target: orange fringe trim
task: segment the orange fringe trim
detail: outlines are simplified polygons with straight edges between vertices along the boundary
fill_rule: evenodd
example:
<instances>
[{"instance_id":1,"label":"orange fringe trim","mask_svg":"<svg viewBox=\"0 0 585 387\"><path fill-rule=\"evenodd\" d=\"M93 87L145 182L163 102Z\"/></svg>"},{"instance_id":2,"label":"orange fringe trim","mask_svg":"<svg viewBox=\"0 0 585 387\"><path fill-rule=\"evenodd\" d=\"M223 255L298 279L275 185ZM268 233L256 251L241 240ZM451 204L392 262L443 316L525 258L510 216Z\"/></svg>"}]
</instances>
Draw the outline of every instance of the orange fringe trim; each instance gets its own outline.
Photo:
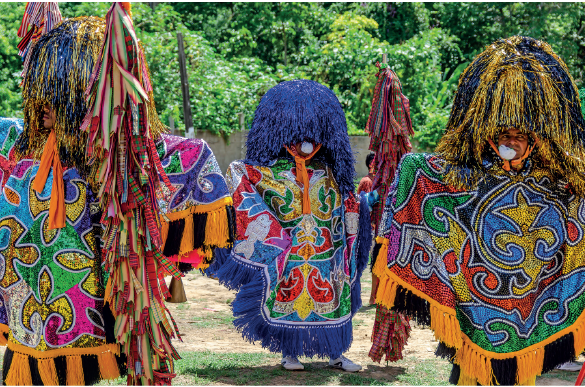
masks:
<instances>
[{"instance_id":1,"label":"orange fringe trim","mask_svg":"<svg viewBox=\"0 0 585 387\"><path fill-rule=\"evenodd\" d=\"M59 385L54 358L60 356L66 356L67 370L67 377L66 381L67 385L84 385L85 382L81 355L97 355L99 367L100 375L103 380L110 380L119 378L120 374L115 354L119 354L119 344L108 344L93 348L64 348L42 352L30 348L10 341L7 346L14 352L13 360L5 380L7 385L32 385L31 372L28 358L32 357L38 360L38 370L44 385Z\"/></svg>"},{"instance_id":2,"label":"orange fringe trim","mask_svg":"<svg viewBox=\"0 0 585 387\"><path fill-rule=\"evenodd\" d=\"M6 346L8 343L8 335L10 330L8 325L4 324L0 324L0 346Z\"/></svg>"},{"instance_id":3,"label":"orange fringe trim","mask_svg":"<svg viewBox=\"0 0 585 387\"><path fill-rule=\"evenodd\" d=\"M581 353L585 348L585 312L582 313L573 325L557 333L538 343L513 353L499 353L487 351L476 344L462 332L454 309L443 305L401 279L397 275L387 268L388 238L377 237L375 242L382 244L372 272L380 279L379 286L376 296L376 302L389 308L393 307L398 285L430 303L431 327L436 338L448 346L457 349L453 362L461 367L459 385L468 385L478 383L485 385L491 385L493 373L491 366L491 359L504 359L516 357L517 361L517 369L516 382L521 385L534 384L535 378L541 374L544 360L544 347L569 333L573 333L575 354Z\"/></svg>"},{"instance_id":4,"label":"orange fringe trim","mask_svg":"<svg viewBox=\"0 0 585 387\"><path fill-rule=\"evenodd\" d=\"M207 217L204 246L231 247L231 243L227 242L229 238L229 227L226 206L232 205L233 201L231 197L226 197L209 204L194 206L182 211L168 213L163 216L161 230L161 237L164 245L167 240L170 222L181 219L185 219L185 225L179 249L179 260L194 250L194 226L192 214L207 213ZM203 256L207 256L211 254L205 249L199 249L198 253Z\"/></svg>"},{"instance_id":5,"label":"orange fringe trim","mask_svg":"<svg viewBox=\"0 0 585 387\"><path fill-rule=\"evenodd\" d=\"M85 384L85 381L81 356L66 356L67 371L66 380L67 385L71 385L80 386Z\"/></svg>"},{"instance_id":6,"label":"orange fringe trim","mask_svg":"<svg viewBox=\"0 0 585 387\"><path fill-rule=\"evenodd\" d=\"M14 353L12 363L5 378L5 384L10 386L23 385L32 385L32 379L31 372L28 359L28 356L18 353Z\"/></svg>"}]
</instances>

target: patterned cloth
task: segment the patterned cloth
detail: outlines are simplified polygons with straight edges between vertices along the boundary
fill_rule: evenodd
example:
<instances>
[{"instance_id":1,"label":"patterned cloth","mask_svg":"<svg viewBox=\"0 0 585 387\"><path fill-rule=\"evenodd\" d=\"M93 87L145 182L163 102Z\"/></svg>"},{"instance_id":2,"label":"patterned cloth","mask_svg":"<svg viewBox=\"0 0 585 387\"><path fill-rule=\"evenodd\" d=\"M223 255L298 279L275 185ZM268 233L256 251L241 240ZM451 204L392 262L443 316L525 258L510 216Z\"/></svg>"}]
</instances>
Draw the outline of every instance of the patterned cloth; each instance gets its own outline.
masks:
<instances>
[{"instance_id":1,"label":"patterned cloth","mask_svg":"<svg viewBox=\"0 0 585 387\"><path fill-rule=\"evenodd\" d=\"M369 357L375 362L380 363L383 356L385 353L385 361L396 361L404 358L402 353L410 333L410 327L408 317L380 305L377 305L375 321L372 334L372 347L369 353Z\"/></svg>"},{"instance_id":2,"label":"patterned cloth","mask_svg":"<svg viewBox=\"0 0 585 387\"><path fill-rule=\"evenodd\" d=\"M64 229L48 230L47 226L53 176L51 170L43 191L39 194L32 190L32 184L38 170L38 163L26 158L14 165L12 158L12 147L16 138L15 131L22 132L22 120L0 119L0 141L3 145L0 158L4 175L9 177L4 185L0 199L0 263L2 275L0 282L0 296L4 299L7 312L0 313L0 323L9 326L8 347L12 353L12 363L4 371L6 383L24 383L16 375L25 355L40 359L53 359L65 355L92 355L96 361L92 364L97 368L99 361L110 361L110 369L116 370L115 344L107 343L103 301L104 279L100 254L100 228L93 225L99 221L95 197L88 185L81 177L76 169L66 169L63 174L67 221ZM75 379L73 373L66 379L68 383L82 384L95 382L88 369L85 376ZM42 379L45 384L59 383L60 379Z\"/></svg>"},{"instance_id":3,"label":"patterned cloth","mask_svg":"<svg viewBox=\"0 0 585 387\"><path fill-rule=\"evenodd\" d=\"M63 176L67 219L65 229L47 230L47 223L53 176L51 171L43 191L39 195L31 189L39 163L29 159L14 163L12 145L22 130L22 120L0 118L0 166L5 182L0 200L0 331L8 335L8 349L13 353L11 363L4 362L5 380L17 384L37 383L52 384L86 384L114 376L104 367L107 355L114 370L118 368L114 354L118 349L113 333L113 316L104 306L104 295L107 273L103 268L100 253L102 245L102 228L99 223L102 213L96 198L89 185L74 168L65 169ZM163 135L158 147L160 159L173 185L178 188L167 200L159 199L166 210L187 210L201 204L212 205L230 197L227 187L211 151L204 141ZM27 356L38 360L53 359L57 368L58 379L49 379L43 375L40 363L38 372L29 370ZM68 358L78 356L80 373L69 372L75 363ZM59 358L63 358L63 365L68 371L60 374ZM41 380L33 379L41 371ZM93 355L95 362L88 361Z\"/></svg>"},{"instance_id":4,"label":"patterned cloth","mask_svg":"<svg viewBox=\"0 0 585 387\"><path fill-rule=\"evenodd\" d=\"M522 383L581 352L585 346L584 326L585 290L585 263L582 258L585 245L585 201L571 193L566 182L557 180L545 170L534 168L529 160L520 172L507 172L496 166L484 164L488 172L474 191L457 190L442 183L445 163L432 155L415 154L404 157L385 209L379 240L383 245L374 271L381 279L377 301L389 306L395 305L406 310L411 315L420 314L423 303L412 301L413 297L425 300L431 326L438 338L448 346L457 349L454 361L468 381L474 379L481 384L493 384L492 379Z\"/></svg>"},{"instance_id":5,"label":"patterned cloth","mask_svg":"<svg viewBox=\"0 0 585 387\"><path fill-rule=\"evenodd\" d=\"M392 70L376 63L380 70L376 75L378 79L374 91L372 106L366 127L366 131L371 137L369 149L375 152L373 188L380 194L380 201L374 206L371 214L372 222L378 232L385 202L389 192L388 187L392 183L397 166L403 155L411 151L412 147L408 136L414 135L410 114L410 107L408 98L402 94L402 87L397 75Z\"/></svg>"},{"instance_id":6,"label":"patterned cloth","mask_svg":"<svg viewBox=\"0 0 585 387\"><path fill-rule=\"evenodd\" d=\"M230 247L233 240L233 213L232 200L225 181L212 150L205 141L198 139L190 139L169 135L162 135L157 145L157 152L162 161L161 165L174 191L170 191L166 185L161 185L158 194L158 204L163 220L163 235L164 247L163 252L172 261L188 264L179 266L186 271L191 268L205 269L212 260L212 252L215 247Z\"/></svg>"},{"instance_id":7,"label":"patterned cloth","mask_svg":"<svg viewBox=\"0 0 585 387\"><path fill-rule=\"evenodd\" d=\"M188 139L177 136L163 134L157 145L157 152L162 162L163 169L176 190L168 200L159 200L159 208L162 213L167 213L181 211L193 206L210 204L222 199L231 197L222 174L221 170L211 149L205 141L200 139ZM170 194L164 185L163 190Z\"/></svg>"},{"instance_id":8,"label":"patterned cloth","mask_svg":"<svg viewBox=\"0 0 585 387\"><path fill-rule=\"evenodd\" d=\"M233 305L236 325L250 341L261 340L262 346L285 355L326 356L338 356L350 346L352 338L351 316L361 307L359 278L367 262L369 249L370 229L366 200L357 201L353 194L343 199L330 168L320 161L314 160L307 166L311 214L302 214L302 191L296 179L295 162L288 159L279 159L270 166L254 166L238 161L230 165L226 179L233 195L237 226L237 233L232 252L217 274L218 278L228 286L239 290Z\"/></svg>"}]
</instances>

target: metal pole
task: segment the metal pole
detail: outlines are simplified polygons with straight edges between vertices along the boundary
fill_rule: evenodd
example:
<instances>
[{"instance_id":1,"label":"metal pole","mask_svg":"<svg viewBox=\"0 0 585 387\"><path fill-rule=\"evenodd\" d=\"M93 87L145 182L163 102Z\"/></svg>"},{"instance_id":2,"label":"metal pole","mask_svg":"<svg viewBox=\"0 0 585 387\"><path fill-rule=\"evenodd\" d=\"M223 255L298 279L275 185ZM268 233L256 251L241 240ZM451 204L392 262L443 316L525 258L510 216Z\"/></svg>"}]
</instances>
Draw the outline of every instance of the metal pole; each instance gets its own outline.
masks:
<instances>
[{"instance_id":1,"label":"metal pole","mask_svg":"<svg viewBox=\"0 0 585 387\"><path fill-rule=\"evenodd\" d=\"M185 128L185 137L190 138L195 138L195 132L193 126L190 102L188 78L186 66L186 59L184 49L184 43L182 33L178 31L177 35L179 56L179 65L180 69L181 85L183 100L183 108Z\"/></svg>"}]
</instances>

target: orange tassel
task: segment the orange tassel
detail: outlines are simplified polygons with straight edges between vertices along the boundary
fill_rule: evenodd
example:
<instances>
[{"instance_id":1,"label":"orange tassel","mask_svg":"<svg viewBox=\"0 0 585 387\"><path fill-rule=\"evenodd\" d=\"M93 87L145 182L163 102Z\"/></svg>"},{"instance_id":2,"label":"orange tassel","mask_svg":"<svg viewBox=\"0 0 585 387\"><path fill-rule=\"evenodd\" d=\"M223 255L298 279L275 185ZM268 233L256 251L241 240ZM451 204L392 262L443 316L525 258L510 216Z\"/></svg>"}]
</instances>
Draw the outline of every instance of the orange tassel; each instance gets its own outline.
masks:
<instances>
[{"instance_id":1,"label":"orange tassel","mask_svg":"<svg viewBox=\"0 0 585 387\"><path fill-rule=\"evenodd\" d=\"M41 379L44 385L50 385L54 386L59 385L59 383L55 365L53 358L47 358L45 359L38 359L38 368Z\"/></svg>"},{"instance_id":2,"label":"orange tassel","mask_svg":"<svg viewBox=\"0 0 585 387\"><path fill-rule=\"evenodd\" d=\"M119 370L116 359L114 353L110 352L103 352L98 355L98 362L102 379L117 379L120 375Z\"/></svg>"},{"instance_id":3,"label":"orange tassel","mask_svg":"<svg viewBox=\"0 0 585 387\"><path fill-rule=\"evenodd\" d=\"M85 381L81 356L76 355L72 356L66 356L67 372L67 379L66 381L67 385L74 385L78 386L81 385L85 385Z\"/></svg>"},{"instance_id":4,"label":"orange tassel","mask_svg":"<svg viewBox=\"0 0 585 387\"><path fill-rule=\"evenodd\" d=\"M32 385L32 381L31 372L29 364L28 356L15 352L13 355L13 359L11 365L7 374L5 380L6 385L10 385L14 386L19 385Z\"/></svg>"},{"instance_id":5,"label":"orange tassel","mask_svg":"<svg viewBox=\"0 0 585 387\"><path fill-rule=\"evenodd\" d=\"M160 232L161 238L161 246L160 251L164 251L165 244L168 237L169 225L169 223L163 220L161 222L161 228Z\"/></svg>"},{"instance_id":6,"label":"orange tassel","mask_svg":"<svg viewBox=\"0 0 585 387\"><path fill-rule=\"evenodd\" d=\"M194 249L194 227L193 216L187 216L185 219L185 224L181 241L179 252L179 256L184 256Z\"/></svg>"}]
</instances>

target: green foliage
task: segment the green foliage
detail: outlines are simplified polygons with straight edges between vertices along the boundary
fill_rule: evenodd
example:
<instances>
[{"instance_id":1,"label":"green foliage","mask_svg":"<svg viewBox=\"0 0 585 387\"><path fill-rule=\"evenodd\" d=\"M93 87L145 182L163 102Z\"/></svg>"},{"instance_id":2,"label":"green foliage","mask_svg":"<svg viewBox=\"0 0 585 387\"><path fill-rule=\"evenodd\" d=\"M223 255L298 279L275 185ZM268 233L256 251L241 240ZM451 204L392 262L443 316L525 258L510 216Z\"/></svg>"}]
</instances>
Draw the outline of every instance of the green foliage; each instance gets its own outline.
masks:
<instances>
[{"instance_id":1,"label":"green foliage","mask_svg":"<svg viewBox=\"0 0 585 387\"><path fill-rule=\"evenodd\" d=\"M11 117L22 117L22 99L19 86L20 80L20 73L22 68L21 59L18 55L17 45L20 40L17 36L17 31L20 25L20 21L24 12L25 3L0 3L0 116Z\"/></svg>"},{"instance_id":2,"label":"green foliage","mask_svg":"<svg viewBox=\"0 0 585 387\"><path fill-rule=\"evenodd\" d=\"M415 132L414 143L418 150L431 151L439 140L447 123L458 78L465 67L484 47L497 39L517 34L531 36L548 42L566 62L578 85L582 84L585 68L585 3L301 3L283 2L253 3L242 2L220 3L175 2L171 3L132 3L133 20L145 50L153 81L157 109L164 124L173 116L176 127L183 129L182 97L178 63L177 31L184 36L193 120L197 130L208 130L227 136L239 128L238 113L245 113L247 127L251 123L255 108L265 92L280 81L300 78L316 80L330 87L338 97L346 114L349 134L364 134L378 69L373 65L387 52L391 68L397 72L411 105L411 115ZM21 98L18 86L21 63L16 47L19 41L16 34L24 9L24 3L0 3L0 115L21 116ZM104 17L111 3L91 2L77 3L65 2L59 4L64 17L87 15Z\"/></svg>"}]
</instances>

